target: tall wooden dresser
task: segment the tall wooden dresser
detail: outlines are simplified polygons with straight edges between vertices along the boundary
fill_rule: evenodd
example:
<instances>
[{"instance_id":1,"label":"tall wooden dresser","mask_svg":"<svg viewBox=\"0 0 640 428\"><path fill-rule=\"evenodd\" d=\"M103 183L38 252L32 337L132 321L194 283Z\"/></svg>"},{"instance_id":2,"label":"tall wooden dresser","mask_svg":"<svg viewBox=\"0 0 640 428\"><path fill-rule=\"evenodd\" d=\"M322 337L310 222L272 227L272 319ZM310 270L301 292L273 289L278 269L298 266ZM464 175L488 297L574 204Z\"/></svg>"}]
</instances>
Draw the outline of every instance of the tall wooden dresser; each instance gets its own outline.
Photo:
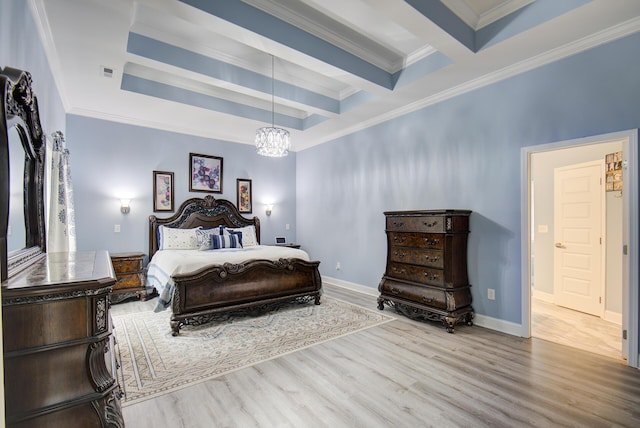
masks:
<instances>
[{"instance_id":1,"label":"tall wooden dresser","mask_svg":"<svg viewBox=\"0 0 640 428\"><path fill-rule=\"evenodd\" d=\"M379 285L378 309L383 310L384 304L393 305L400 312L410 317L441 321L445 326L448 332L453 333L455 325L461 321L471 325L474 314L471 304L472 300L467 272L467 239L469 231L470 210L429 210L427 211L408 211L386 212L387 260L385 273Z\"/></svg>"},{"instance_id":2,"label":"tall wooden dresser","mask_svg":"<svg viewBox=\"0 0 640 428\"><path fill-rule=\"evenodd\" d=\"M117 381L115 347L109 308L109 296L115 280L109 256L106 251L96 252L49 253L45 258L2 284L2 303L6 420L8 427L124 427L120 404L120 388Z\"/></svg>"}]
</instances>

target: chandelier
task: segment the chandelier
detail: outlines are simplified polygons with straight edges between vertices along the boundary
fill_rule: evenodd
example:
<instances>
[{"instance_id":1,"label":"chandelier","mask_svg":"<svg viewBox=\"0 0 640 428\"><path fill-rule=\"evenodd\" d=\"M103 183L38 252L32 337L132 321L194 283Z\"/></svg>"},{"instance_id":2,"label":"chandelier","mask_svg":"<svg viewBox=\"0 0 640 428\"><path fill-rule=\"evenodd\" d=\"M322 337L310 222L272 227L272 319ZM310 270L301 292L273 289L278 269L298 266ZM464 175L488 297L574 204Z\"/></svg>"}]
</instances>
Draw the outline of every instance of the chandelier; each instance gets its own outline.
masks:
<instances>
[{"instance_id":1,"label":"chandelier","mask_svg":"<svg viewBox=\"0 0 640 428\"><path fill-rule=\"evenodd\" d=\"M288 131L282 128L275 127L274 120L275 115L274 92L274 58L272 54L272 86L271 90L272 94L272 125L269 127L265 127L259 128L256 132L255 142L258 155L273 157L280 157L287 156L290 148L290 135Z\"/></svg>"}]
</instances>

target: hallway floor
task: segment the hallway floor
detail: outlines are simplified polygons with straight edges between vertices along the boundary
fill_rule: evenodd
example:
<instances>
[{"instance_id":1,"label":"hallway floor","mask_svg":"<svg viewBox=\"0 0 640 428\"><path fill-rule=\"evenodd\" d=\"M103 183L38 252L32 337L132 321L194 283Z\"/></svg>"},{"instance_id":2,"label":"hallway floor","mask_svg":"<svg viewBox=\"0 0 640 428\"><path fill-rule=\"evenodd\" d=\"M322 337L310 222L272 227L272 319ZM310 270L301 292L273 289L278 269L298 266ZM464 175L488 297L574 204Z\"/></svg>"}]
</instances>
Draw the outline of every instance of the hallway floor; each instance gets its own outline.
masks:
<instances>
[{"instance_id":1,"label":"hallway floor","mask_svg":"<svg viewBox=\"0 0 640 428\"><path fill-rule=\"evenodd\" d=\"M621 334L621 326L592 315L564 308L532 297L532 336L541 339L584 350L623 361L621 354L622 345Z\"/></svg>"}]
</instances>

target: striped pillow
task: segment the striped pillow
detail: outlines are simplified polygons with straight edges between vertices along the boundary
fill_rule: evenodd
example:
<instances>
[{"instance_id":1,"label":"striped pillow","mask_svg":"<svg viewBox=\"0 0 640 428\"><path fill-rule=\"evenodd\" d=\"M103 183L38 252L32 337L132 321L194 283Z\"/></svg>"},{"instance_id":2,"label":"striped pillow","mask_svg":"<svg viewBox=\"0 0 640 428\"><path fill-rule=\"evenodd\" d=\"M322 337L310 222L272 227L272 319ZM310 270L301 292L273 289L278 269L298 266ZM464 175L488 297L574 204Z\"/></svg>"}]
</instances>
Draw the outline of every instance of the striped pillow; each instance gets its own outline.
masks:
<instances>
[{"instance_id":1,"label":"striped pillow","mask_svg":"<svg viewBox=\"0 0 640 428\"><path fill-rule=\"evenodd\" d=\"M229 248L243 248L242 245L241 240L238 236L234 234L228 235L215 235L211 234L213 235L209 235L209 244L206 249L204 245L200 247L200 250L215 250Z\"/></svg>"},{"instance_id":2,"label":"striped pillow","mask_svg":"<svg viewBox=\"0 0 640 428\"><path fill-rule=\"evenodd\" d=\"M228 228L224 229L225 234L234 234L232 233L240 234L243 247L249 247L259 245L256 236L255 227L252 225L244 227L240 228Z\"/></svg>"}]
</instances>

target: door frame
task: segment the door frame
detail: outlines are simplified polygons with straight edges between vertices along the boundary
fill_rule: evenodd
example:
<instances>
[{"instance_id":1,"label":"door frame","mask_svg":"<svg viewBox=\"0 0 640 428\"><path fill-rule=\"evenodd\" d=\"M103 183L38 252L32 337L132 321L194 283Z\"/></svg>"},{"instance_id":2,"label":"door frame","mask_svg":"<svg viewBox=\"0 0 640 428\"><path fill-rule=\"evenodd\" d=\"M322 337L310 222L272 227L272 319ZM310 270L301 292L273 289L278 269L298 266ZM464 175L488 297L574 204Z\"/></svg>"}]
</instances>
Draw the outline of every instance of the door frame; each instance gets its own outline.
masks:
<instances>
[{"instance_id":1,"label":"door frame","mask_svg":"<svg viewBox=\"0 0 640 428\"><path fill-rule=\"evenodd\" d=\"M627 253L623 257L623 327L627 328L626 349L624 339L622 353L627 359L628 366L639 368L639 313L639 295L638 284L639 272L638 259L639 251L638 168L638 129L618 132L521 148L521 296L521 336L527 338L531 337L531 205L531 156L535 153L619 140L623 142L623 244L627 249ZM631 259L637 263L630 263Z\"/></svg>"},{"instance_id":2,"label":"door frame","mask_svg":"<svg viewBox=\"0 0 640 428\"><path fill-rule=\"evenodd\" d=\"M606 260L606 223L607 219L606 200L606 192L604 191L605 181L605 159L599 159L601 160L582 162L555 168L554 171L554 242L558 242L555 235L558 231L556 221L556 211L557 207L555 206L556 174L558 169L567 170L590 166L596 166L599 168L600 190L599 202L600 206L600 256L598 262L600 265L600 278L598 278L600 286L598 291L600 295L600 304L597 316L604 320L606 304L606 271L607 267ZM555 280L556 278L555 252L554 255L554 275L553 292L555 305L558 294L558 285Z\"/></svg>"}]
</instances>

